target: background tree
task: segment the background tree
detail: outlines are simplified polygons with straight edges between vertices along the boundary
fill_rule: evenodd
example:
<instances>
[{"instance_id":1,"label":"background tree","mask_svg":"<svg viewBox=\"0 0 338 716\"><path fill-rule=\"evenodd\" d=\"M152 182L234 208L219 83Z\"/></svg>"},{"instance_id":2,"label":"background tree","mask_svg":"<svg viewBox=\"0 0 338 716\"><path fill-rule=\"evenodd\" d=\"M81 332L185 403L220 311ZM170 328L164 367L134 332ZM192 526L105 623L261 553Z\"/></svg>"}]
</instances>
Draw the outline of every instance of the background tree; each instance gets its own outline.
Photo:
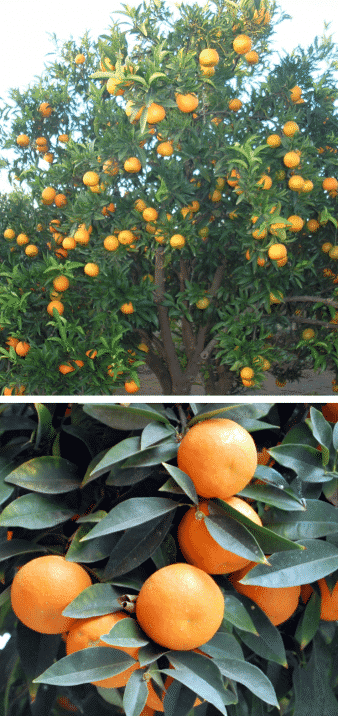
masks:
<instances>
[{"instance_id":1,"label":"background tree","mask_svg":"<svg viewBox=\"0 0 338 716\"><path fill-rule=\"evenodd\" d=\"M10 172L24 180L31 196L31 224L21 213L8 213L13 197L2 211L3 231L13 226L14 238L23 231L38 251L3 242L3 263L7 284L4 291L17 295L23 289L17 321L6 307L1 312L4 342L9 336L29 342L31 350L23 360L3 349L10 382L23 384L32 393L109 392L131 378L131 390L137 390L137 368L144 360L158 376L164 394L187 394L200 374L208 394L229 393L260 385L270 367L279 382L298 378L304 366L319 370L337 366L335 263L338 257L335 209L337 190L336 48L329 37L318 38L306 52L300 46L271 68L270 40L274 24L284 16L274 3L220 0L211 8L181 4L176 19L162 0L154 0L134 8L123 6L123 18L94 44L85 37L79 47L70 42L58 51L61 56L35 86L22 95L12 92L15 108L4 107L6 148L22 143ZM70 280L69 290L60 291L64 312L46 321L46 297L27 291L28 280L17 263L48 289L59 274ZM53 162L42 166L41 153L54 155ZM58 364L72 366L67 374L57 373ZM53 111L42 118L42 105L47 102ZM99 351L94 361L85 355L90 348ZM69 142L56 139L69 130ZM47 139L41 151L35 140Z\"/></svg>"}]
</instances>

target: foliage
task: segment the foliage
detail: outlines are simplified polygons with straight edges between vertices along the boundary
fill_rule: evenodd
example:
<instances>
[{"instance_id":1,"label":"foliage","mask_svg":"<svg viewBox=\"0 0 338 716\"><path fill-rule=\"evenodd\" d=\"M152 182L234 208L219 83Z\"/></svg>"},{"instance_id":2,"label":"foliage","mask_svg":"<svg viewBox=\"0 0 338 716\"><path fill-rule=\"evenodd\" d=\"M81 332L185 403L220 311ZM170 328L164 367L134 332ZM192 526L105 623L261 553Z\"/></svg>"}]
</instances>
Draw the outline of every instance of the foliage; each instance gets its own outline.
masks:
<instances>
[{"instance_id":1,"label":"foliage","mask_svg":"<svg viewBox=\"0 0 338 716\"><path fill-rule=\"evenodd\" d=\"M86 35L78 45L73 40L56 49L56 59L26 92L12 91L9 102L2 104L2 148L15 150L15 159L9 162L9 176L23 187L0 201L0 229L24 232L39 251L35 257L25 255L26 245L3 239L1 249L2 303L0 321L3 331L2 363L7 385L24 384L28 394L110 393L131 377L137 382L137 367L146 362L159 378L164 394L188 394L198 375L203 377L207 394L239 392L262 383L267 365L279 379L297 379L305 366L319 370L338 367L336 277L337 244L336 189L324 190L323 179L337 176L337 50L329 36L318 37L307 50L297 47L291 54L281 56L273 67L269 43L275 24L285 17L274 2L216 0L212 8L182 3L174 16L163 0L150 0L134 8L123 4L122 17L94 43ZM60 320L48 320L45 303L54 278L61 273L70 279L70 288L61 295L65 310ZM242 33L251 39L259 60L253 64L233 49L233 39ZM79 226L93 227L90 241L59 253L64 237L74 237ZM220 59L213 74L200 68L199 53L208 46L216 49ZM31 352L20 360L4 346L9 335L30 342ZM48 185L67 198L64 206L42 203L41 194ZM105 249L104 238L132 230L131 243L119 242L115 251ZM194 111L180 111L176 95L196 95L199 103ZM138 199L157 210L158 218L147 222L134 204ZM287 248L287 262L269 259L269 248L279 242ZM167 116L158 123L147 122L148 108L154 104L163 107ZM47 138L46 151L54 155L52 163L43 161L35 143L39 137ZM132 156L141 162L141 170L134 173L125 170L125 161ZM93 188L83 184L85 172L96 172L99 181ZM240 370L249 366L254 372L253 381L242 384ZM298 153L299 165L285 166L284 156L292 151ZM88 262L98 264L99 276L88 276L82 271ZM58 365L70 361L74 370L66 376L58 374ZM184 248L174 248L169 240L174 235L184 236ZM288 186L295 175L305 180L304 190ZM43 118L38 107L46 101L54 111ZM283 133L284 122L295 122L300 131ZM301 332L310 324L315 336L305 341ZM120 312L121 305L131 302L134 310L128 316ZM27 147L16 146L20 133L30 138ZM157 150L161 143L169 142L169 153L163 157ZM85 357L88 349L99 350L95 362ZM295 229L288 220L295 215L302 221ZM277 135L277 146L267 143L268 135ZM77 53L84 53L85 63L75 64ZM240 100L239 110L228 107L233 99ZM60 221L52 235L49 228L52 220ZM64 133L70 136L67 144L57 140Z\"/></svg>"},{"instance_id":2,"label":"foliage","mask_svg":"<svg viewBox=\"0 0 338 716\"><path fill-rule=\"evenodd\" d=\"M337 425L324 420L320 404L173 404L22 404L0 406L0 442L2 473L0 529L1 563L0 631L11 635L0 655L3 677L0 688L1 713L5 715L61 716L65 698L86 716L96 713L138 716L145 705L144 673L161 697L166 673L175 678L163 702L166 714L253 716L258 713L300 715L314 712L332 716L338 712L336 665L337 622L321 621L318 580L325 576L330 590L336 584L338 571L337 470ZM148 640L130 613L106 638L109 645L139 646L140 666L123 690L91 686L90 668L116 671L115 651L105 648L66 656L62 635L44 635L31 630L18 621L10 606L10 585L18 567L41 554L64 554L69 561L82 563L94 582L66 608L65 615L81 619L109 613L132 601L148 576L165 565L183 561L177 540L177 527L186 509L199 501L190 478L175 466L179 438L197 421L216 416L233 418L252 433L260 456L265 450L266 460L260 461L252 482L239 495L252 503L262 519L263 527L255 525L220 501L208 501L213 511L208 518L215 539L257 557L257 552L269 554L268 563L257 563L246 582L276 588L311 583L314 591L306 604L301 598L295 614L278 628L246 597L237 592L226 575L213 575L225 598L224 620L214 637L203 648L204 656L191 651L170 651ZM192 710L196 694L206 701Z\"/></svg>"}]
</instances>

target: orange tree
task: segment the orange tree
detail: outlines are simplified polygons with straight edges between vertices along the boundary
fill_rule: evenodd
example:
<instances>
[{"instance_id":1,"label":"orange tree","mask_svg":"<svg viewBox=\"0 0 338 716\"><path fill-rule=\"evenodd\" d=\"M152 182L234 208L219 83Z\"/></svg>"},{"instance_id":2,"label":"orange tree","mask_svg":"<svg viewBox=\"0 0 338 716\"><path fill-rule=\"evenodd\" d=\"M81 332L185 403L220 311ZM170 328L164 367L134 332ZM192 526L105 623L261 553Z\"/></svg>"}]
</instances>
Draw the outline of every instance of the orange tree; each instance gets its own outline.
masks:
<instances>
[{"instance_id":1,"label":"orange tree","mask_svg":"<svg viewBox=\"0 0 338 716\"><path fill-rule=\"evenodd\" d=\"M306 52L299 47L272 66L270 41L274 25L284 16L275 4L250 0L215 2L215 9L181 4L176 19L163 0L157 0L132 8L123 5L123 18L94 44L86 36L79 47L67 42L41 79L25 93L12 92L12 105L4 107L4 147L17 149L9 173L23 181L32 203L27 214L14 210L14 197L3 203L1 218L3 232L13 229L2 242L5 299L0 319L3 330L3 360L8 372L7 384L24 384L31 393L109 392L130 379L137 391L137 368L144 360L159 378L164 394L189 394L192 383L202 380L207 394L239 392L262 383L264 370L271 369L279 381L297 379L305 366L318 370L338 366L336 328L338 304L335 293L337 249L335 205L337 193L336 49L329 37L318 38ZM6 347L8 336L30 343L31 351L22 358ZM45 313L51 290L64 309ZM53 279L64 275L70 284L66 291L54 289ZM99 351L94 361L86 356L88 350Z\"/></svg>"},{"instance_id":2,"label":"orange tree","mask_svg":"<svg viewBox=\"0 0 338 716\"><path fill-rule=\"evenodd\" d=\"M0 517L1 584L0 615L1 633L10 637L0 653L2 676L0 687L1 712L6 716L62 716L67 710L92 716L96 713L152 716L156 713L209 716L243 716L264 713L297 716L313 712L333 716L338 713L337 653L338 590L337 449L337 416L330 406L302 404L84 404L26 404L1 405L2 507ZM220 467L236 469L225 452L210 452L210 422L218 435L224 430L248 432L256 445L257 460L245 487L234 497L223 500L214 496L203 501L207 509L199 510L200 495L195 488L194 453L187 473L179 468L181 445L187 459L186 435L198 429L210 470L221 485ZM193 510L199 533L200 553L214 541L220 560L222 551L247 564L235 573L211 564L198 567L185 551L186 541L180 525ZM235 451L237 467L246 457ZM237 510L236 501L247 506ZM250 512L260 517L251 521Z\"/></svg>"}]
</instances>

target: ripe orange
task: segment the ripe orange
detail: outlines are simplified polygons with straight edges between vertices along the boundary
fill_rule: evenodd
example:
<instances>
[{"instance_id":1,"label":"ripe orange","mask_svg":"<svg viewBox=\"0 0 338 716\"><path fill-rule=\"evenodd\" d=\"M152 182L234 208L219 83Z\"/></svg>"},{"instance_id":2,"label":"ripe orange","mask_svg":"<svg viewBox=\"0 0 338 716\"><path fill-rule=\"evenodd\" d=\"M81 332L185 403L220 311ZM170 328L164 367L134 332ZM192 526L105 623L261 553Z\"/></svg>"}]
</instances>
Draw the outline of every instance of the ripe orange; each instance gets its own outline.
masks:
<instances>
[{"instance_id":1,"label":"ripe orange","mask_svg":"<svg viewBox=\"0 0 338 716\"><path fill-rule=\"evenodd\" d=\"M177 93L175 99L176 99L176 103L181 112L188 113L193 112L197 107L199 102L198 97L194 94L190 93L184 94Z\"/></svg>"},{"instance_id":2,"label":"ripe orange","mask_svg":"<svg viewBox=\"0 0 338 716\"><path fill-rule=\"evenodd\" d=\"M267 144L271 147L277 147L281 145L281 139L279 135L277 134L272 134L268 136L266 140Z\"/></svg>"},{"instance_id":3,"label":"ripe orange","mask_svg":"<svg viewBox=\"0 0 338 716\"><path fill-rule=\"evenodd\" d=\"M201 421L189 429L179 445L177 457L178 467L188 474L194 483L198 495L207 498L218 497L222 499L227 499L243 489L250 481L253 476L257 466L257 454L255 444L249 432L234 421L224 418Z\"/></svg>"},{"instance_id":4,"label":"ripe orange","mask_svg":"<svg viewBox=\"0 0 338 716\"><path fill-rule=\"evenodd\" d=\"M19 342L18 342L15 348L17 355L22 356L26 356L30 349L30 345L27 342L21 341Z\"/></svg>"},{"instance_id":5,"label":"ripe orange","mask_svg":"<svg viewBox=\"0 0 338 716\"><path fill-rule=\"evenodd\" d=\"M38 254L38 250L39 251L37 246L33 244L28 244L25 249L25 252L27 256L35 256Z\"/></svg>"},{"instance_id":6,"label":"ripe orange","mask_svg":"<svg viewBox=\"0 0 338 716\"><path fill-rule=\"evenodd\" d=\"M185 239L183 235L179 234L174 234L170 239L170 244L172 248L183 248L185 244Z\"/></svg>"},{"instance_id":7,"label":"ripe orange","mask_svg":"<svg viewBox=\"0 0 338 716\"><path fill-rule=\"evenodd\" d=\"M302 332L302 336L303 340L310 340L315 337L315 332L313 329L309 328L307 329L306 329Z\"/></svg>"},{"instance_id":8,"label":"ripe orange","mask_svg":"<svg viewBox=\"0 0 338 716\"><path fill-rule=\"evenodd\" d=\"M70 250L75 248L76 247L76 243L75 238L71 237L65 237L62 242L62 247L66 250Z\"/></svg>"},{"instance_id":9,"label":"ripe orange","mask_svg":"<svg viewBox=\"0 0 338 716\"><path fill-rule=\"evenodd\" d=\"M73 626L69 631L66 642L66 651L67 655L89 647L108 647L110 645L101 640L101 636L108 633L117 622L128 617L126 613L121 611L105 615L81 619L77 620ZM131 673L140 667L140 662L136 662L121 673L111 677L92 682L94 684L106 688L119 688L126 685ZM135 659L137 658L139 647L124 647L114 646L113 648L126 652Z\"/></svg>"},{"instance_id":10,"label":"ripe orange","mask_svg":"<svg viewBox=\"0 0 338 716\"><path fill-rule=\"evenodd\" d=\"M252 236L256 239L259 240L265 238L267 234L267 230L266 229L262 229L262 230L257 229L252 232Z\"/></svg>"},{"instance_id":11,"label":"ripe orange","mask_svg":"<svg viewBox=\"0 0 338 716\"><path fill-rule=\"evenodd\" d=\"M213 637L222 622L224 611L224 600L222 592L211 576L194 566L183 563L174 563L159 569L148 578L142 586L136 601L136 619L145 633L157 643L167 648L177 650L189 650L200 646Z\"/></svg>"},{"instance_id":12,"label":"ripe orange","mask_svg":"<svg viewBox=\"0 0 338 716\"><path fill-rule=\"evenodd\" d=\"M236 98L229 101L228 106L229 109L236 112L237 111L242 108L242 101L237 98Z\"/></svg>"},{"instance_id":13,"label":"ripe orange","mask_svg":"<svg viewBox=\"0 0 338 716\"><path fill-rule=\"evenodd\" d=\"M163 106L155 103L153 102L149 107L147 111L147 122L150 124L154 124L161 121L165 118L166 114L165 110Z\"/></svg>"},{"instance_id":14,"label":"ripe orange","mask_svg":"<svg viewBox=\"0 0 338 716\"><path fill-rule=\"evenodd\" d=\"M121 244L128 245L132 244L136 237L132 231L130 230L123 230L118 233L118 242Z\"/></svg>"},{"instance_id":15,"label":"ripe orange","mask_svg":"<svg viewBox=\"0 0 338 716\"><path fill-rule=\"evenodd\" d=\"M322 186L324 190L329 191L337 190L338 188L338 180L333 177L328 177L330 178L325 178L322 183Z\"/></svg>"},{"instance_id":16,"label":"ripe orange","mask_svg":"<svg viewBox=\"0 0 338 716\"><path fill-rule=\"evenodd\" d=\"M28 136L26 134L22 134L17 137L16 141L19 147L26 147L28 146L30 141Z\"/></svg>"},{"instance_id":17,"label":"ripe orange","mask_svg":"<svg viewBox=\"0 0 338 716\"><path fill-rule=\"evenodd\" d=\"M42 117L47 118L51 116L53 110L52 109L48 102L42 102L39 107L39 111Z\"/></svg>"},{"instance_id":18,"label":"ripe orange","mask_svg":"<svg viewBox=\"0 0 338 716\"><path fill-rule=\"evenodd\" d=\"M67 205L67 199L65 195L61 193L55 196L54 201L55 205L59 208L61 208Z\"/></svg>"},{"instance_id":19,"label":"ripe orange","mask_svg":"<svg viewBox=\"0 0 338 716\"><path fill-rule=\"evenodd\" d=\"M276 243L269 247L268 251L268 255L271 260L279 260L283 259L287 257L287 250L285 245L280 243Z\"/></svg>"},{"instance_id":20,"label":"ripe orange","mask_svg":"<svg viewBox=\"0 0 338 716\"><path fill-rule=\"evenodd\" d=\"M56 300L52 300L47 306L47 311L52 317L53 315L53 309L56 309L59 314L62 315L64 311L64 306L60 301Z\"/></svg>"},{"instance_id":21,"label":"ripe orange","mask_svg":"<svg viewBox=\"0 0 338 716\"><path fill-rule=\"evenodd\" d=\"M240 556L220 546L209 533L204 521L203 515L209 516L208 502L203 500L199 502L198 507L192 506L185 514L179 524L177 533L179 545L183 555L187 562L196 566L210 574L225 574L239 569L249 564L250 560ZM245 501L236 497L230 497L226 501L229 505L243 514L257 524L262 525L260 518L253 508Z\"/></svg>"},{"instance_id":22,"label":"ripe orange","mask_svg":"<svg viewBox=\"0 0 338 716\"><path fill-rule=\"evenodd\" d=\"M257 52L253 50L252 51L245 53L244 57L248 64L251 65L257 64L259 61L259 56Z\"/></svg>"},{"instance_id":23,"label":"ripe orange","mask_svg":"<svg viewBox=\"0 0 338 716\"><path fill-rule=\"evenodd\" d=\"M18 234L16 241L18 245L24 245L29 243L29 239L27 235L23 233L19 233L21 234Z\"/></svg>"},{"instance_id":24,"label":"ripe orange","mask_svg":"<svg viewBox=\"0 0 338 716\"><path fill-rule=\"evenodd\" d=\"M322 413L325 419L330 422L334 423L338 422L338 403L328 403L323 406L322 407Z\"/></svg>"},{"instance_id":25,"label":"ripe orange","mask_svg":"<svg viewBox=\"0 0 338 716\"><path fill-rule=\"evenodd\" d=\"M12 347L16 348L17 344L18 346L19 341L18 339L13 337L9 337L6 341L6 343L9 347L13 346Z\"/></svg>"},{"instance_id":26,"label":"ripe orange","mask_svg":"<svg viewBox=\"0 0 338 716\"><path fill-rule=\"evenodd\" d=\"M237 591L241 594L245 595L252 599L266 614L272 623L276 626L289 619L295 611L298 605L301 589L299 585L295 586L275 588L240 584L239 581L255 566L256 562L252 562L248 565L228 577Z\"/></svg>"},{"instance_id":27,"label":"ripe orange","mask_svg":"<svg viewBox=\"0 0 338 716\"><path fill-rule=\"evenodd\" d=\"M47 152L49 153L44 154L43 159L48 163L52 164L54 159L54 154L51 152Z\"/></svg>"},{"instance_id":28,"label":"ripe orange","mask_svg":"<svg viewBox=\"0 0 338 716\"><path fill-rule=\"evenodd\" d=\"M92 584L91 578L82 566L74 562L69 562L61 555L46 555L31 560L22 566L14 577L11 589L11 602L14 613L27 627L41 633L50 634L59 634L68 630L76 620L72 618L62 616L62 610L86 588Z\"/></svg>"},{"instance_id":29,"label":"ripe orange","mask_svg":"<svg viewBox=\"0 0 338 716\"><path fill-rule=\"evenodd\" d=\"M205 310L210 304L210 300L206 297L203 297L196 302L196 307L201 310Z\"/></svg>"},{"instance_id":30,"label":"ripe orange","mask_svg":"<svg viewBox=\"0 0 338 716\"><path fill-rule=\"evenodd\" d=\"M100 180L99 176L97 172L91 171L87 171L83 176L83 183L87 186L94 186L98 184Z\"/></svg>"},{"instance_id":31,"label":"ripe orange","mask_svg":"<svg viewBox=\"0 0 338 716\"><path fill-rule=\"evenodd\" d=\"M249 36L248 36L244 34L240 34L234 39L233 43L233 47L234 51L238 54L243 55L250 51L252 47L252 42Z\"/></svg>"},{"instance_id":32,"label":"ripe orange","mask_svg":"<svg viewBox=\"0 0 338 716\"><path fill-rule=\"evenodd\" d=\"M126 381L124 385L126 392L131 394L137 392L140 388L134 380L129 380L131 381Z\"/></svg>"},{"instance_id":33,"label":"ripe orange","mask_svg":"<svg viewBox=\"0 0 338 716\"><path fill-rule=\"evenodd\" d=\"M307 221L307 226L308 230L312 233L316 232L319 228L320 224L319 223L316 219L311 219Z\"/></svg>"},{"instance_id":34,"label":"ripe orange","mask_svg":"<svg viewBox=\"0 0 338 716\"><path fill-rule=\"evenodd\" d=\"M75 60L75 64L80 65L78 64L83 64L85 61L85 55L81 53L80 53L76 55Z\"/></svg>"},{"instance_id":35,"label":"ripe orange","mask_svg":"<svg viewBox=\"0 0 338 716\"><path fill-rule=\"evenodd\" d=\"M212 67L217 64L218 64L219 60L219 56L217 51L215 49L209 48L205 48L207 49L202 50L199 55L199 63L204 66L207 67Z\"/></svg>"},{"instance_id":36,"label":"ripe orange","mask_svg":"<svg viewBox=\"0 0 338 716\"><path fill-rule=\"evenodd\" d=\"M86 351L86 356L87 356L92 359L94 359L97 355L97 350L93 349L90 349Z\"/></svg>"},{"instance_id":37,"label":"ripe orange","mask_svg":"<svg viewBox=\"0 0 338 716\"><path fill-rule=\"evenodd\" d=\"M95 263L87 263L84 267L84 273L89 276L94 277L96 277L99 273L100 270L98 265Z\"/></svg>"},{"instance_id":38,"label":"ripe orange","mask_svg":"<svg viewBox=\"0 0 338 716\"><path fill-rule=\"evenodd\" d=\"M130 173L135 173L139 172L142 168L142 165L140 161L137 157L130 157L124 161L124 170Z\"/></svg>"},{"instance_id":39,"label":"ripe orange","mask_svg":"<svg viewBox=\"0 0 338 716\"><path fill-rule=\"evenodd\" d=\"M120 308L121 311L125 314L130 314L134 312L134 308L132 302L127 302L129 303L124 303Z\"/></svg>"},{"instance_id":40,"label":"ripe orange","mask_svg":"<svg viewBox=\"0 0 338 716\"><path fill-rule=\"evenodd\" d=\"M263 174L260 179L257 183L258 185L262 186L263 189L266 190L270 189L272 185L272 179L267 174Z\"/></svg>"},{"instance_id":41,"label":"ripe orange","mask_svg":"<svg viewBox=\"0 0 338 716\"><path fill-rule=\"evenodd\" d=\"M254 376L254 370L251 368L246 366L241 369L240 374L241 378L247 380L251 380Z\"/></svg>"},{"instance_id":42,"label":"ripe orange","mask_svg":"<svg viewBox=\"0 0 338 716\"><path fill-rule=\"evenodd\" d=\"M46 187L42 192L41 196L42 196L43 203L48 205L52 204L55 198L56 194L56 192L54 188L50 187Z\"/></svg>"},{"instance_id":43,"label":"ripe orange","mask_svg":"<svg viewBox=\"0 0 338 716\"><path fill-rule=\"evenodd\" d=\"M4 239L11 240L15 238L15 232L13 229L9 228L3 232Z\"/></svg>"},{"instance_id":44,"label":"ripe orange","mask_svg":"<svg viewBox=\"0 0 338 716\"><path fill-rule=\"evenodd\" d=\"M288 223L289 221L292 225L287 227L289 231L296 232L301 231L304 225L304 220L298 215L292 215L288 217Z\"/></svg>"},{"instance_id":45,"label":"ripe orange","mask_svg":"<svg viewBox=\"0 0 338 716\"><path fill-rule=\"evenodd\" d=\"M300 99L302 93L302 89L298 86L297 85L290 89L291 97L291 101L296 102Z\"/></svg>"},{"instance_id":46,"label":"ripe orange","mask_svg":"<svg viewBox=\"0 0 338 716\"><path fill-rule=\"evenodd\" d=\"M291 137L298 131L299 131L299 127L297 123L293 121L289 121L284 124L283 128L283 132L286 136Z\"/></svg>"},{"instance_id":47,"label":"ripe orange","mask_svg":"<svg viewBox=\"0 0 338 716\"><path fill-rule=\"evenodd\" d=\"M162 142L157 145L156 150L159 155L164 157L166 156L170 156L173 154L174 150L171 142L167 141L166 142Z\"/></svg>"},{"instance_id":48,"label":"ripe orange","mask_svg":"<svg viewBox=\"0 0 338 716\"><path fill-rule=\"evenodd\" d=\"M301 191L304 185L305 181L300 175L295 175L291 176L288 182L288 185L291 190L297 191Z\"/></svg>"},{"instance_id":49,"label":"ripe orange","mask_svg":"<svg viewBox=\"0 0 338 716\"><path fill-rule=\"evenodd\" d=\"M85 228L81 227L79 227L75 233L74 236L76 243L82 244L84 245L88 243L90 239L90 235L89 231Z\"/></svg>"},{"instance_id":50,"label":"ripe orange","mask_svg":"<svg viewBox=\"0 0 338 716\"><path fill-rule=\"evenodd\" d=\"M74 372L75 368L69 364L60 364L59 367L59 372L65 375L71 372Z\"/></svg>"},{"instance_id":51,"label":"ripe orange","mask_svg":"<svg viewBox=\"0 0 338 716\"><path fill-rule=\"evenodd\" d=\"M68 288L70 284L69 280L66 276L62 275L56 277L53 281L53 285L57 292L58 291L64 291Z\"/></svg>"},{"instance_id":52,"label":"ripe orange","mask_svg":"<svg viewBox=\"0 0 338 716\"><path fill-rule=\"evenodd\" d=\"M144 220L149 221L155 221L158 217L158 212L155 208L151 207L147 207L143 210L142 215Z\"/></svg>"},{"instance_id":53,"label":"ripe orange","mask_svg":"<svg viewBox=\"0 0 338 716\"><path fill-rule=\"evenodd\" d=\"M119 241L116 236L112 235L108 235L110 236L105 237L103 244L105 249L109 251L115 251L119 246Z\"/></svg>"},{"instance_id":54,"label":"ripe orange","mask_svg":"<svg viewBox=\"0 0 338 716\"><path fill-rule=\"evenodd\" d=\"M300 161L300 158L298 154L294 151L290 151L285 154L283 158L284 165L290 168L293 168L299 165Z\"/></svg>"},{"instance_id":55,"label":"ripe orange","mask_svg":"<svg viewBox=\"0 0 338 716\"><path fill-rule=\"evenodd\" d=\"M68 143L69 139L69 136L66 134L62 134L58 136L58 141L61 143Z\"/></svg>"}]
</instances>

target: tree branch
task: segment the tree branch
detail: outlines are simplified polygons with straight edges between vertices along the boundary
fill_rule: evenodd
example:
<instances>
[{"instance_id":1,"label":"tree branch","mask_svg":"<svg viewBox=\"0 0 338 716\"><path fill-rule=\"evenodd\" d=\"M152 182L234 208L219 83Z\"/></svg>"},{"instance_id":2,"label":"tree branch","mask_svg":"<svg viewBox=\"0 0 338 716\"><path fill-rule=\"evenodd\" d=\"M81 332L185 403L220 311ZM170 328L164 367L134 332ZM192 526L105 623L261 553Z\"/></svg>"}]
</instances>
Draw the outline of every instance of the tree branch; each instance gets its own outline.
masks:
<instances>
[{"instance_id":1,"label":"tree branch","mask_svg":"<svg viewBox=\"0 0 338 716\"><path fill-rule=\"evenodd\" d=\"M166 307L160 304L163 300L165 292L164 261L163 247L159 246L156 250L155 257L155 283L156 287L154 296L154 300L157 306L161 335L166 354L168 364L168 368L173 385L177 382L181 384L184 380L184 376L182 372L171 333L168 311Z\"/></svg>"}]
</instances>

